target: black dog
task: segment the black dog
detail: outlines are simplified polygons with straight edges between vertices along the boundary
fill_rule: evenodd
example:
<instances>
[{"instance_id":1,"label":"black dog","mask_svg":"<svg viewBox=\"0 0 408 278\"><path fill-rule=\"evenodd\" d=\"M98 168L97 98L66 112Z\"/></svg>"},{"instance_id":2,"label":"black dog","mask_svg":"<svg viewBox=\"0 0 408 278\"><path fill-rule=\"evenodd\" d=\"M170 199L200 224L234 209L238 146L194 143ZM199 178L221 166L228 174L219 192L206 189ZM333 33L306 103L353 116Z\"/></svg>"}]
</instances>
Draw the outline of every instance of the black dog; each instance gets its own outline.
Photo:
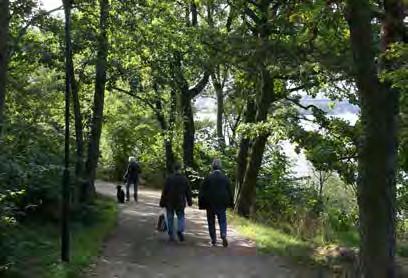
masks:
<instances>
[{"instance_id":1,"label":"black dog","mask_svg":"<svg viewBox=\"0 0 408 278\"><path fill-rule=\"evenodd\" d=\"M117 189L117 199L119 203L125 203L125 194L120 184L119 186L118 184Z\"/></svg>"}]
</instances>

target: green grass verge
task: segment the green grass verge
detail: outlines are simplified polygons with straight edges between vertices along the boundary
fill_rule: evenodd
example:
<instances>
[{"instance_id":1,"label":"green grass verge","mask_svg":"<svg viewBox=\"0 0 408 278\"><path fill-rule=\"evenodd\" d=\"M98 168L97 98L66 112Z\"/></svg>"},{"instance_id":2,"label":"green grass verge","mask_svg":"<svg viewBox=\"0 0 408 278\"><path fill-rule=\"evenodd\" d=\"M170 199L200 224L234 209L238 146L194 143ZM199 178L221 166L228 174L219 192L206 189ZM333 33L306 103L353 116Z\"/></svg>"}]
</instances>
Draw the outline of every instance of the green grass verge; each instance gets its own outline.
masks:
<instances>
[{"instance_id":1,"label":"green grass verge","mask_svg":"<svg viewBox=\"0 0 408 278\"><path fill-rule=\"evenodd\" d=\"M323 267L329 267L333 264L337 264L338 260L332 260L326 256L329 255L323 250L330 251L337 246L358 248L359 240L358 232L354 231L337 233L330 236L336 239L328 242L319 237L309 241L302 240L296 237L267 225L263 225L247 219L238 216L232 213L228 213L229 222L237 229L239 233L256 243L258 249L261 253L274 254L293 259L297 262L305 264ZM402 258L408 256L408 242L403 242L399 241L397 248L397 254Z\"/></svg>"},{"instance_id":2,"label":"green grass verge","mask_svg":"<svg viewBox=\"0 0 408 278\"><path fill-rule=\"evenodd\" d=\"M56 224L37 220L27 221L14 229L13 233L12 250L12 254L9 256L14 263L4 276L10 278L30 277L31 278L56 278L81 277L81 272L89 265L100 252L103 240L116 225L117 215L117 207L114 200L106 197L99 197L94 205L89 208L86 213L82 213L73 219L71 226L71 260L69 264L60 263L60 251L59 226Z\"/></svg>"},{"instance_id":3,"label":"green grass verge","mask_svg":"<svg viewBox=\"0 0 408 278\"><path fill-rule=\"evenodd\" d=\"M244 236L252 240L256 243L258 250L262 253L273 253L282 256L294 258L296 261L308 263L315 262L312 255L314 250L313 246L309 243L301 240L277 230L269 226L263 225L241 217L231 213L228 214L230 223Z\"/></svg>"}]
</instances>

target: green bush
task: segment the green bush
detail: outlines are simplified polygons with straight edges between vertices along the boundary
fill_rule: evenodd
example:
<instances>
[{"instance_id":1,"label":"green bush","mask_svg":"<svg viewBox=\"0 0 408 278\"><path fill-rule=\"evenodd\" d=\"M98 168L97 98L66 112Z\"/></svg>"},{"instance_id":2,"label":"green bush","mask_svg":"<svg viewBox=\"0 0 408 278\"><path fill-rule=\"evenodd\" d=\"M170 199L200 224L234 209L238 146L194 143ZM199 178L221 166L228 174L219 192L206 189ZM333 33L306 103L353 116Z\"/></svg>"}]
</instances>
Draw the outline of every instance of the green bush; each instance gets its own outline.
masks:
<instances>
[{"instance_id":1,"label":"green bush","mask_svg":"<svg viewBox=\"0 0 408 278\"><path fill-rule=\"evenodd\" d=\"M61 139L56 132L37 126L28 126L22 123L8 126L9 132L2 138L0 153L0 248L0 267L8 264L7 259L7 255L10 251L10 246L6 244L8 237L13 236L9 234L10 228L16 226L19 220L23 220L26 215L31 215L35 213L40 213L45 217L55 217L55 212L58 207L60 192L61 169L60 165L62 161L60 146L63 146Z\"/></svg>"}]
</instances>

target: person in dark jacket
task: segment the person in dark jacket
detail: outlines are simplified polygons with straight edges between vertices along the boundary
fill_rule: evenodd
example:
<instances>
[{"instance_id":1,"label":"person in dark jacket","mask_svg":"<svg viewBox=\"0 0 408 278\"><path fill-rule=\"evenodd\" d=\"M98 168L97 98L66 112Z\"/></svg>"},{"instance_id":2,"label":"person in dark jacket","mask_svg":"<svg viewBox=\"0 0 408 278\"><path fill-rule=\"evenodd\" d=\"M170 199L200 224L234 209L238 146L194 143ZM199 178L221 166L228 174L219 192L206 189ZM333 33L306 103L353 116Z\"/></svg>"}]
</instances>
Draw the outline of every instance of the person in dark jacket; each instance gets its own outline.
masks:
<instances>
[{"instance_id":1,"label":"person in dark jacket","mask_svg":"<svg viewBox=\"0 0 408 278\"><path fill-rule=\"evenodd\" d=\"M130 158L129 156L129 162L126 173L125 172L124 179L126 183L126 201L129 201L130 197L130 187L133 183L134 189L134 199L137 203L138 199L138 191L139 175L141 171L140 167L136 160L136 158L131 156Z\"/></svg>"},{"instance_id":2,"label":"person in dark jacket","mask_svg":"<svg viewBox=\"0 0 408 278\"><path fill-rule=\"evenodd\" d=\"M207 213L207 217L208 227L212 245L215 246L217 241L216 236L215 217L217 216L220 229L220 234L224 247L228 247L227 234L227 228L226 209L229 207L233 207L233 198L229 179L221 170L221 162L219 159L215 159L212 164L212 168L213 170L211 174L205 178L200 189L199 196L199 209L205 209Z\"/></svg>"},{"instance_id":3,"label":"person in dark jacket","mask_svg":"<svg viewBox=\"0 0 408 278\"><path fill-rule=\"evenodd\" d=\"M168 233L170 241L174 241L174 214L176 214L178 222L177 223L177 236L180 241L184 241L185 217L185 211L186 203L190 206L192 206L192 193L189 184L188 180L185 176L181 174L181 166L179 163L175 163L174 168L174 174L167 177L164 188L162 192L160 203L160 207L165 207L167 212L168 226Z\"/></svg>"}]
</instances>

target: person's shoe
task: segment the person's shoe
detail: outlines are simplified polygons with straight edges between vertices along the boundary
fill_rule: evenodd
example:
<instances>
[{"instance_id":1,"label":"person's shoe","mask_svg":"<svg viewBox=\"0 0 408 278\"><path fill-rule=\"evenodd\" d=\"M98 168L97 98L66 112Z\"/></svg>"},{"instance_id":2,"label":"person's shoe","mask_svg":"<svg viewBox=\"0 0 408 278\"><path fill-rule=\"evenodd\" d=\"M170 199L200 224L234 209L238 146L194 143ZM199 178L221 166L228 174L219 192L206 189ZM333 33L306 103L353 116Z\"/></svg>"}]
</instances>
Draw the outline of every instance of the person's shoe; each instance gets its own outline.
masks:
<instances>
[{"instance_id":1,"label":"person's shoe","mask_svg":"<svg viewBox=\"0 0 408 278\"><path fill-rule=\"evenodd\" d=\"M228 247L228 242L226 238L223 238L222 241L223 247Z\"/></svg>"},{"instance_id":2,"label":"person's shoe","mask_svg":"<svg viewBox=\"0 0 408 278\"><path fill-rule=\"evenodd\" d=\"M217 243L216 240L211 240L211 244L213 247L216 246Z\"/></svg>"},{"instance_id":3,"label":"person's shoe","mask_svg":"<svg viewBox=\"0 0 408 278\"><path fill-rule=\"evenodd\" d=\"M182 232L177 232L177 235L180 242L183 242L185 240L184 236Z\"/></svg>"}]
</instances>

